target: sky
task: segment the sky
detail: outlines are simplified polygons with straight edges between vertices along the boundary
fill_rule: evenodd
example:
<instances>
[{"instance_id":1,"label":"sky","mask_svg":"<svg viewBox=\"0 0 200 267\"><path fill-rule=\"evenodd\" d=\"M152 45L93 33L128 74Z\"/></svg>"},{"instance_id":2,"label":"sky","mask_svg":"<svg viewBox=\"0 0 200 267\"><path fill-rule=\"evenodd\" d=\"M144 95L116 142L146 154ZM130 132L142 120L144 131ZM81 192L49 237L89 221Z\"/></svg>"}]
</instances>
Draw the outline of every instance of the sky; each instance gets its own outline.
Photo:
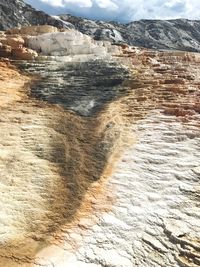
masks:
<instances>
[{"instance_id":1,"label":"sky","mask_svg":"<svg viewBox=\"0 0 200 267\"><path fill-rule=\"evenodd\" d=\"M200 0L23 0L30 4L37 9L42 10L52 15L65 14L70 14L87 18L103 20L125 22L133 21L143 19L172 19L179 18L196 19L200 19Z\"/></svg>"}]
</instances>

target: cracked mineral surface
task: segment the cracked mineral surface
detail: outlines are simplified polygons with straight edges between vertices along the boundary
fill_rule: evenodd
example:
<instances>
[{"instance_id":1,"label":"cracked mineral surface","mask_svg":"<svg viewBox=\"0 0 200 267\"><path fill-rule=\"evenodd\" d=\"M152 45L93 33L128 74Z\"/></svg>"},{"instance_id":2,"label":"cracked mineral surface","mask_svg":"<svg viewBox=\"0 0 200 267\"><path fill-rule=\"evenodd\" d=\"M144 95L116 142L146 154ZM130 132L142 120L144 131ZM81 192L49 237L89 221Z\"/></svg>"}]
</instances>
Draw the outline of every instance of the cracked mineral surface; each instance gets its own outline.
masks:
<instances>
[{"instance_id":1,"label":"cracked mineral surface","mask_svg":"<svg viewBox=\"0 0 200 267\"><path fill-rule=\"evenodd\" d=\"M199 91L200 87L199 54L176 52L159 52L143 49L123 47L123 55L111 59L64 62L53 59L44 61L15 61L21 72L7 63L1 63L0 100L1 109L0 126L0 191L0 267L31 267L36 266L53 267L92 267L99 266L132 267L185 266L196 267L200 265L200 211L199 207L200 193L199 179L200 175L200 113Z\"/></svg>"}]
</instances>

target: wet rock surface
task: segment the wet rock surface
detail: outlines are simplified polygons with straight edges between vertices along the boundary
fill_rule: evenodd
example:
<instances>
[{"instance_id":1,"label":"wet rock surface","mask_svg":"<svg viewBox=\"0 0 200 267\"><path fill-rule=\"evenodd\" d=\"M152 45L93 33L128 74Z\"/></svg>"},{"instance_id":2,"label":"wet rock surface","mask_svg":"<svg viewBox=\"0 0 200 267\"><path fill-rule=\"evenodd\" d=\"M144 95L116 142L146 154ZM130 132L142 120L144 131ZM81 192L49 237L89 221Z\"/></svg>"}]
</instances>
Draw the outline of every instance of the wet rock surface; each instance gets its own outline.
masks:
<instances>
[{"instance_id":1,"label":"wet rock surface","mask_svg":"<svg viewBox=\"0 0 200 267\"><path fill-rule=\"evenodd\" d=\"M90 60L92 61L84 62L70 63L50 61L46 62L40 62L20 64L20 68L25 70L29 73L37 75L40 75L41 79L32 86L30 94L31 96L48 102L52 104L58 104L66 109L74 111L79 115L88 116L93 115L104 108L105 105L119 98L126 89L122 84L130 75L128 69L121 66L115 62L99 60Z\"/></svg>"},{"instance_id":2,"label":"wet rock surface","mask_svg":"<svg viewBox=\"0 0 200 267\"><path fill-rule=\"evenodd\" d=\"M83 235L83 244L76 254L77 260L72 263L78 266L88 266L80 263L93 263L94 267L103 265L115 266L199 266L199 242L200 238L199 233L199 203L195 196L199 196L199 177L192 171L200 164L199 157L199 144L200 140L199 129L196 124L183 125L174 117L161 115L159 112L153 112L147 119L140 121L136 129L138 140L137 144L125 152L114 173L107 183L108 190L113 191L116 198L112 211L103 214L99 219L98 223L89 230L87 234ZM189 133L194 133L191 139Z\"/></svg>"},{"instance_id":3,"label":"wet rock surface","mask_svg":"<svg viewBox=\"0 0 200 267\"><path fill-rule=\"evenodd\" d=\"M66 30L63 32L48 33L37 36L34 36L27 38L27 46L45 55L54 56L62 56L85 55L92 55L100 57L105 57L110 55L108 54L120 54L121 50L119 46L113 46L108 42L99 42L95 41L90 37L78 31L74 30Z\"/></svg>"},{"instance_id":4,"label":"wet rock surface","mask_svg":"<svg viewBox=\"0 0 200 267\"><path fill-rule=\"evenodd\" d=\"M124 54L109 61L96 60L80 62L43 61L17 62L21 69L33 74L34 82L21 89L21 84L13 93L16 97L2 107L0 125L0 162L1 170L0 227L1 233L0 262L4 267L59 266L121 266L125 267L134 266L186 266L195 267L199 265L199 227L200 223L199 212L199 166L200 162L199 105L199 86L200 82L199 63L199 54L175 52L158 52L125 46ZM0 97L5 100L5 91L1 85Z\"/></svg>"}]
</instances>

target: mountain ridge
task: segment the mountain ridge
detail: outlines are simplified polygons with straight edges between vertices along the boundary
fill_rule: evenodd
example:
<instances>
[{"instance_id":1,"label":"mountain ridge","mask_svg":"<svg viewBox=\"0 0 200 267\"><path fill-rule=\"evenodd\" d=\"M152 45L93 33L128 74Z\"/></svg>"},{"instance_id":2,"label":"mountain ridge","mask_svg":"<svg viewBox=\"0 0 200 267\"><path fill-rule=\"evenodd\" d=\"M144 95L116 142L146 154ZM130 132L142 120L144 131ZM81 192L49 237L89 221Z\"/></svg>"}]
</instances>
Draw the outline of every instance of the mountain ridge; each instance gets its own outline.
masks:
<instances>
[{"instance_id":1,"label":"mountain ridge","mask_svg":"<svg viewBox=\"0 0 200 267\"><path fill-rule=\"evenodd\" d=\"M58 27L64 27L63 23L42 11L37 10L30 5L25 3L23 0L1 0L0 5L0 30L2 31L6 30L10 28L25 26L34 25L43 25L47 24Z\"/></svg>"},{"instance_id":2,"label":"mountain ridge","mask_svg":"<svg viewBox=\"0 0 200 267\"><path fill-rule=\"evenodd\" d=\"M110 41L113 43L125 43L129 45L161 50L177 50L195 52L200 52L200 20L177 19L171 20L155 20L143 19L139 21L135 21L125 24L118 22L109 22L97 20L98 21L73 16L68 14L64 14L57 16L51 16L42 11L37 10L27 4L22 0L2 0L0 4L0 13L1 17L0 22L0 30L6 30L10 28L31 25L43 25L47 24L61 28L73 28L92 37L96 40L105 40Z\"/></svg>"},{"instance_id":3,"label":"mountain ridge","mask_svg":"<svg viewBox=\"0 0 200 267\"><path fill-rule=\"evenodd\" d=\"M178 50L196 52L200 52L200 21L196 20L181 19L165 20L151 20L143 19L139 21L135 21L125 24L121 23L111 22L95 21L69 15L60 15L59 17L61 20L69 22L78 30L93 37L94 39L99 40L107 40L116 43L126 43L133 46L139 46L156 49Z\"/></svg>"}]
</instances>

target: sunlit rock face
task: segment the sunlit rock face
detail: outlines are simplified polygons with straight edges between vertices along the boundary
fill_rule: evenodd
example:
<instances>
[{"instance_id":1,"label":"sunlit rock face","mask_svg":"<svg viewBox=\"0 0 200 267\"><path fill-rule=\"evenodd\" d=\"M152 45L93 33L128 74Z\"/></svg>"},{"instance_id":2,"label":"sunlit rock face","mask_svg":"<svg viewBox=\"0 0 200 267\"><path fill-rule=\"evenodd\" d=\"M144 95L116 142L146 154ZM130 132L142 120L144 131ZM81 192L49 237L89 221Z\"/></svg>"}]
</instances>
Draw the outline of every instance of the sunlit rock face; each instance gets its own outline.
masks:
<instances>
[{"instance_id":1,"label":"sunlit rock face","mask_svg":"<svg viewBox=\"0 0 200 267\"><path fill-rule=\"evenodd\" d=\"M31 25L46 25L46 24L55 26L60 28L65 27L65 23L57 19L56 19L42 11L37 10L24 2L26 1L20 0L1 0L0 5L1 20L0 23L0 30L6 30L15 27L19 27ZM70 26L69 23L68 26Z\"/></svg>"},{"instance_id":2,"label":"sunlit rock face","mask_svg":"<svg viewBox=\"0 0 200 267\"><path fill-rule=\"evenodd\" d=\"M12 28L7 30L6 33L10 35L14 35L18 34L23 35L29 35L33 36L42 34L46 33L50 33L57 32L59 31L57 27L52 26L48 25L42 25L38 26L26 26L18 28Z\"/></svg>"},{"instance_id":3,"label":"sunlit rock face","mask_svg":"<svg viewBox=\"0 0 200 267\"><path fill-rule=\"evenodd\" d=\"M58 56L76 55L83 54L81 55L93 54L97 56L107 56L108 52L112 52L112 49L111 44L107 43L107 47L104 42L98 42L93 40L88 36L74 30L68 30L64 32L53 33L49 33L41 35L28 38L27 45L31 48L45 55ZM120 47L114 47L113 52L120 52Z\"/></svg>"},{"instance_id":4,"label":"sunlit rock face","mask_svg":"<svg viewBox=\"0 0 200 267\"><path fill-rule=\"evenodd\" d=\"M27 48L25 45L26 36L25 35L17 34L19 31L14 30L15 34L10 32L8 33L2 32L0 35L0 56L4 58L8 58L26 60L30 60L34 59L38 56L37 52Z\"/></svg>"},{"instance_id":5,"label":"sunlit rock face","mask_svg":"<svg viewBox=\"0 0 200 267\"><path fill-rule=\"evenodd\" d=\"M126 43L130 45L150 48L153 49L158 49L177 50L199 52L200 50L200 36L199 32L200 22L199 20L177 19L171 20L146 20L144 19L137 21L130 22L126 24L115 22L99 21L95 21L79 17L76 17L69 14L59 16L63 22L67 22L72 24L74 28L85 34L88 34L96 40L105 40L110 41L116 43Z\"/></svg>"},{"instance_id":6,"label":"sunlit rock face","mask_svg":"<svg viewBox=\"0 0 200 267\"><path fill-rule=\"evenodd\" d=\"M91 54L93 58L81 60L61 61L62 56L48 57L42 61L17 61L17 66L33 78L23 75L6 63L0 65L1 74L0 99L1 111L0 130L0 157L1 175L0 189L2 193L0 197L0 265L7 267L70 266L111 266L122 267L199 266L199 245L200 235L199 194L200 134L199 130L200 112L199 92L200 80L199 65L200 59L199 54L176 52L159 52L123 46L123 54L117 57L101 59Z\"/></svg>"}]
</instances>

